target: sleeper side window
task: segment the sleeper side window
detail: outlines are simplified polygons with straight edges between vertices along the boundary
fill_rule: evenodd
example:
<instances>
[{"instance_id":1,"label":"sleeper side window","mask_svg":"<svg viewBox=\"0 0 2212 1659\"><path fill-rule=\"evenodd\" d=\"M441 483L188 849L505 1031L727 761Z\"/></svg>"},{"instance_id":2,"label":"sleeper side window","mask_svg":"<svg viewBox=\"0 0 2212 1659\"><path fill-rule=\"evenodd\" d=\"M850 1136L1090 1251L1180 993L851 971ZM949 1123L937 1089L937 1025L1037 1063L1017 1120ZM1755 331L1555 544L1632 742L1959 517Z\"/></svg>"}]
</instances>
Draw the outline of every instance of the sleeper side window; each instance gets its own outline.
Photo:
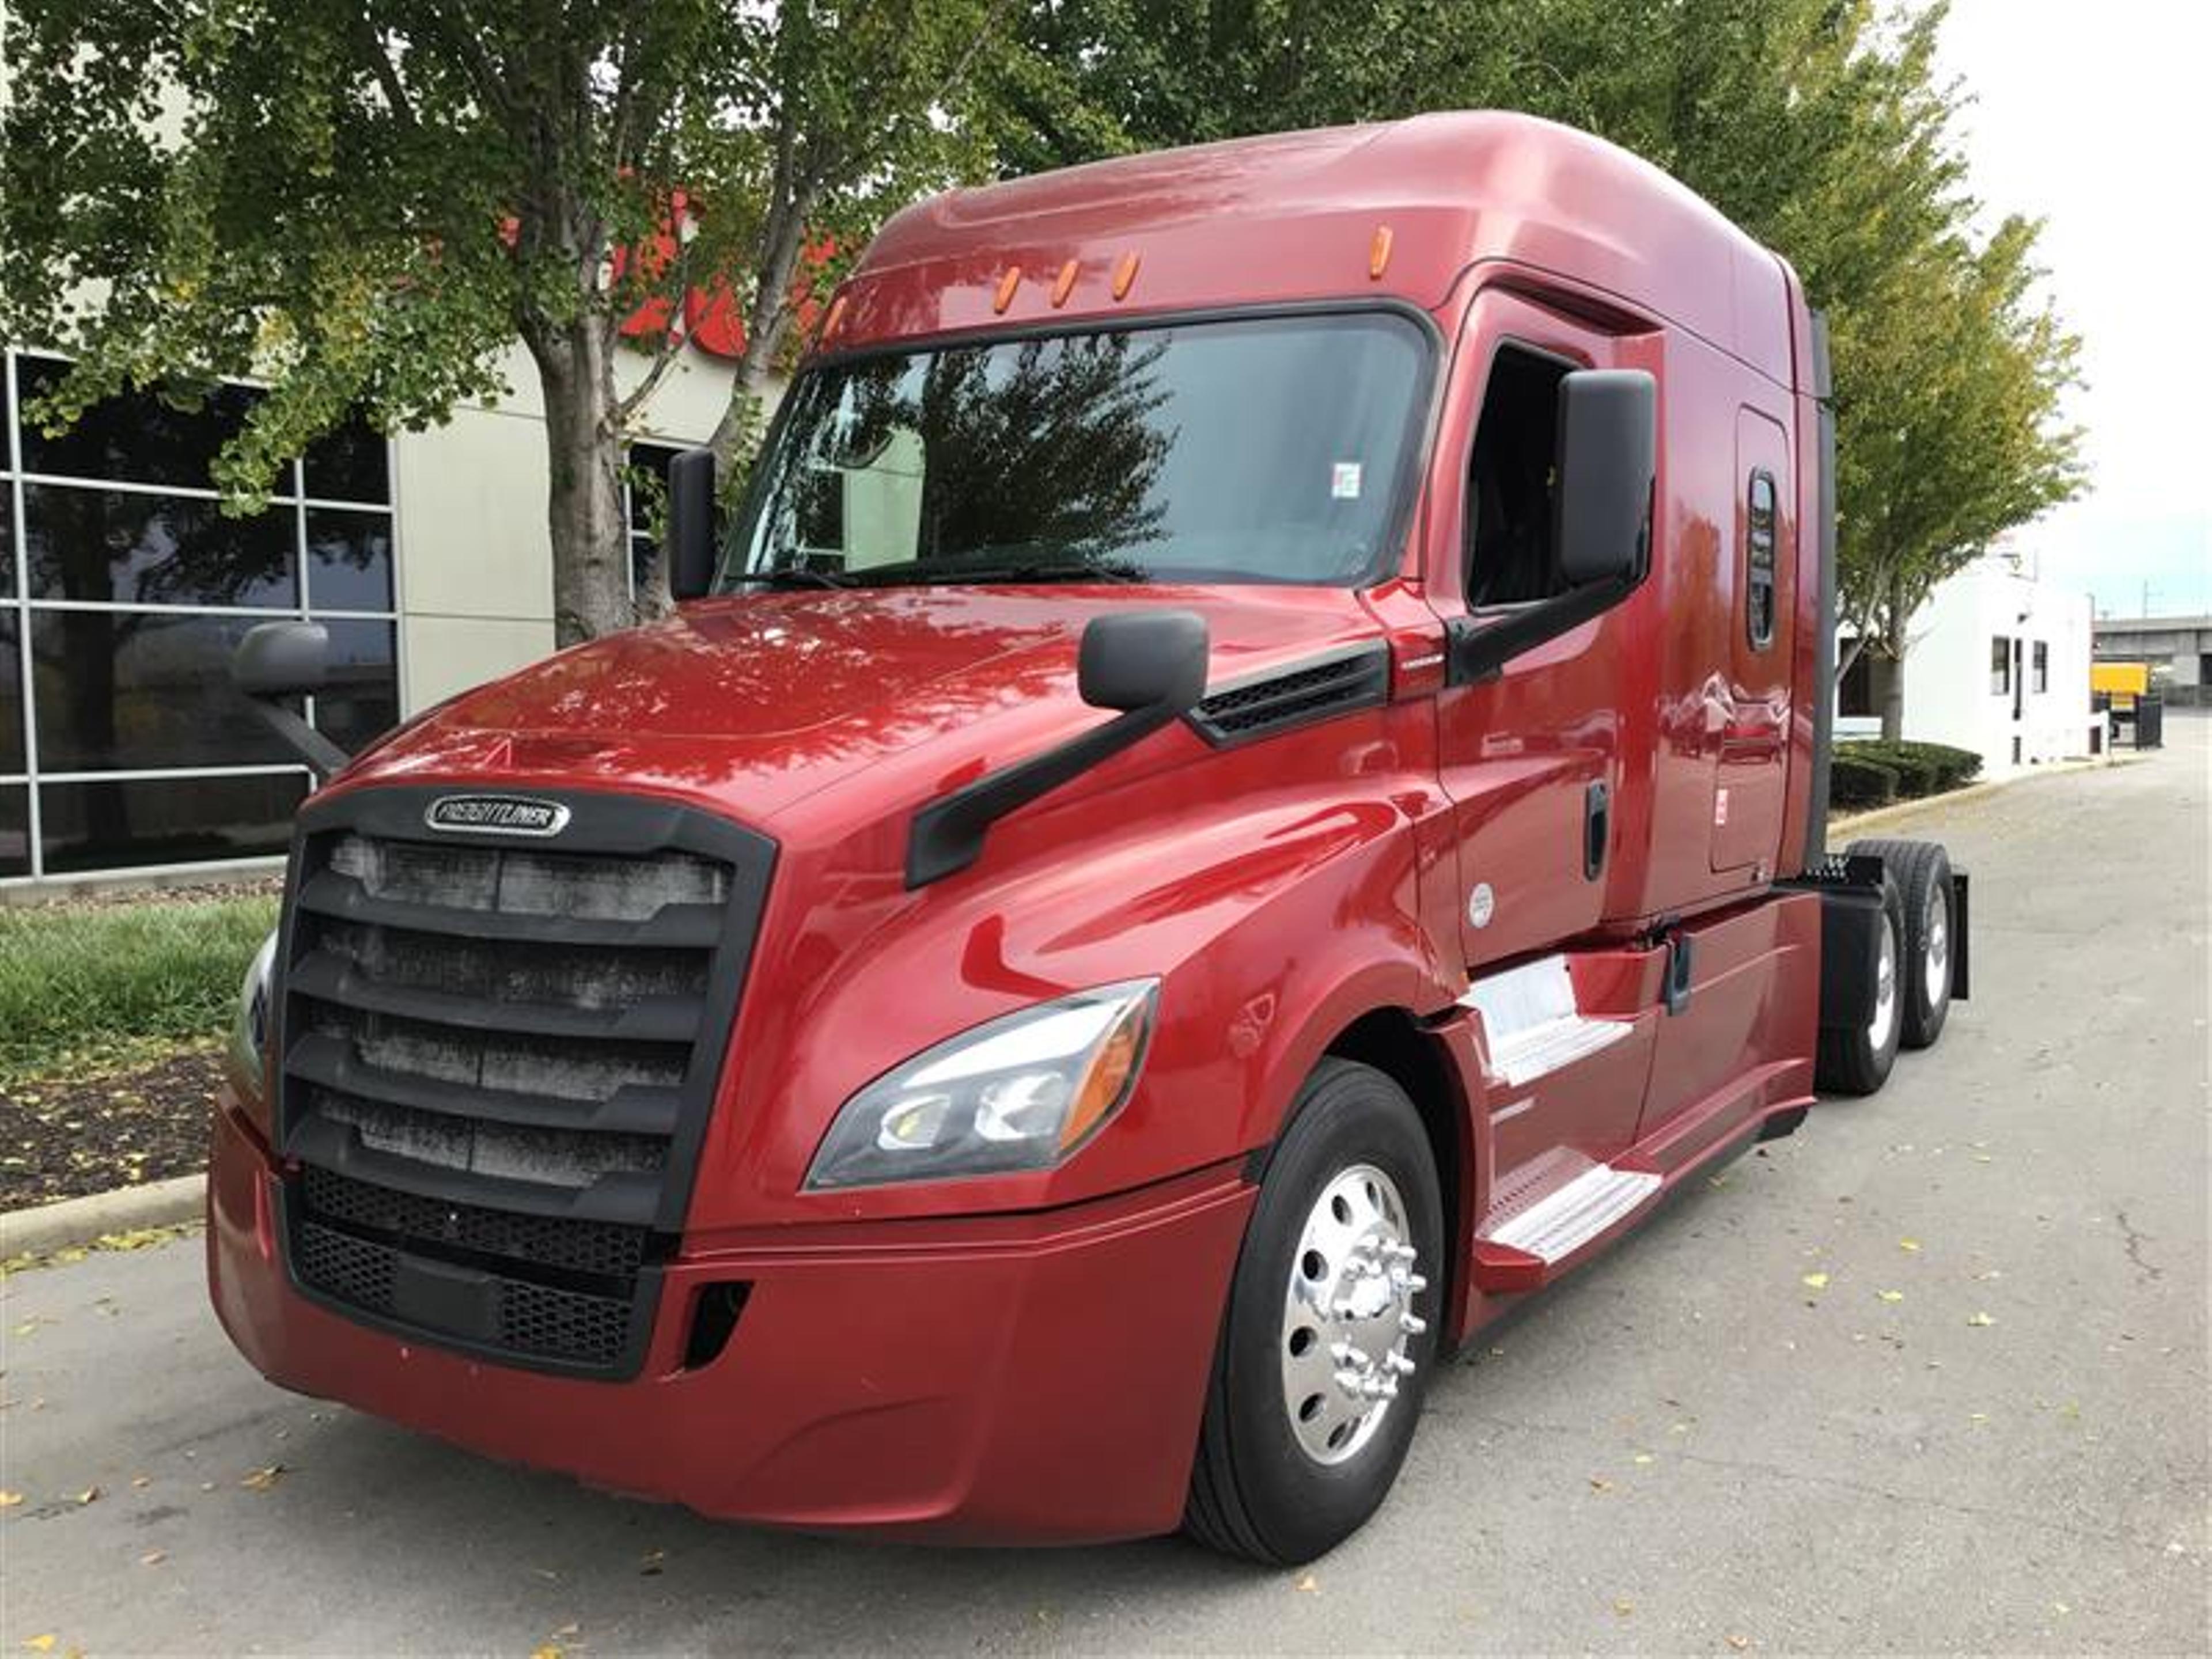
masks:
<instances>
[{"instance_id":1,"label":"sleeper side window","mask_svg":"<svg viewBox=\"0 0 2212 1659\"><path fill-rule=\"evenodd\" d=\"M1553 540L1559 386L1571 366L1525 348L1504 345L1493 361L1472 453L1466 502L1468 593L1470 608L1526 604L1554 597L1569 588L1557 565Z\"/></svg>"},{"instance_id":2,"label":"sleeper side window","mask_svg":"<svg viewBox=\"0 0 2212 1659\"><path fill-rule=\"evenodd\" d=\"M1764 469L1753 469L1749 480L1747 522L1747 629L1751 647L1763 650L1772 642L1775 624L1776 487L1772 476Z\"/></svg>"}]
</instances>

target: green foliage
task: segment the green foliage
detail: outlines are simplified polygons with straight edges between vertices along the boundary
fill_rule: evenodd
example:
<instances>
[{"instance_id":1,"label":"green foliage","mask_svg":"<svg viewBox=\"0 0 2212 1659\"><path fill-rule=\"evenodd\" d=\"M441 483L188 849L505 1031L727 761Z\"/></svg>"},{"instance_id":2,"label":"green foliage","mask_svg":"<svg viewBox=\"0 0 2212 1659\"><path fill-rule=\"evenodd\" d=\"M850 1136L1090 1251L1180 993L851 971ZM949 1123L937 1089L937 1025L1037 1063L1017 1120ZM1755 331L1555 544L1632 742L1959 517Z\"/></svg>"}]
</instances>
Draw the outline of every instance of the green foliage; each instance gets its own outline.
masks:
<instances>
[{"instance_id":1,"label":"green foliage","mask_svg":"<svg viewBox=\"0 0 2212 1659\"><path fill-rule=\"evenodd\" d=\"M1831 759L1830 801L1836 808L1869 808L1886 805L1898 798L1899 775L1893 768L1838 749Z\"/></svg>"},{"instance_id":2,"label":"green foliage","mask_svg":"<svg viewBox=\"0 0 2212 1659\"><path fill-rule=\"evenodd\" d=\"M681 339L672 328L653 356L618 368L617 326L638 308L721 275L753 293L747 390L790 337L788 296L805 238L828 233L848 260L884 209L980 166L958 90L1001 0L886 0L864 6L740 0L373 1L343 6L241 0L22 0L11 9L0 194L0 333L71 353L75 369L33 416L52 428L126 385L190 401L218 377L259 376L270 389L216 469L232 511L257 506L284 459L355 410L380 430L436 424L459 403L501 392L502 356L520 337L546 398L556 622L565 641L629 622L620 447ZM689 207L672 257L614 258L673 225L675 189Z\"/></svg>"},{"instance_id":3,"label":"green foliage","mask_svg":"<svg viewBox=\"0 0 2212 1659\"><path fill-rule=\"evenodd\" d=\"M92 1051L106 1052L136 1039L186 1039L221 1034L233 1014L247 963L276 920L277 899L258 896L216 899L0 908L0 1083L24 1079Z\"/></svg>"},{"instance_id":4,"label":"green foliage","mask_svg":"<svg viewBox=\"0 0 2212 1659\"><path fill-rule=\"evenodd\" d=\"M1943 792L1960 787L1979 773L1982 757L1973 751L1934 743L1905 740L1864 740L1839 744L1837 757L1885 767L1896 773L1899 794L1912 797Z\"/></svg>"}]
</instances>

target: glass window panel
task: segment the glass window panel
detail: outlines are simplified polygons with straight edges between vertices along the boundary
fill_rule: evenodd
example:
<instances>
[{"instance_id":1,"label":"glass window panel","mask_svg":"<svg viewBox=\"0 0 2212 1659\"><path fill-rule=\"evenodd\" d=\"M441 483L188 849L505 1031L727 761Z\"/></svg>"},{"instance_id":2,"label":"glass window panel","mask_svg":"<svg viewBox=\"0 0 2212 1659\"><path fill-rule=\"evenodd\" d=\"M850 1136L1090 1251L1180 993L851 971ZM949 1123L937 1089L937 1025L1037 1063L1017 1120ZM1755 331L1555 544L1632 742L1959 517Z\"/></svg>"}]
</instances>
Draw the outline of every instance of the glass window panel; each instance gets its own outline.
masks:
<instances>
[{"instance_id":1,"label":"glass window panel","mask_svg":"<svg viewBox=\"0 0 2212 1659\"><path fill-rule=\"evenodd\" d=\"M356 419L311 445L305 455L305 492L314 498L386 503L390 498L388 445L386 438Z\"/></svg>"},{"instance_id":2,"label":"glass window panel","mask_svg":"<svg viewBox=\"0 0 2212 1659\"><path fill-rule=\"evenodd\" d=\"M180 616L112 611L33 611L32 624L35 715L42 772L282 763L295 758L230 682L228 661L240 637L259 619L250 617Z\"/></svg>"},{"instance_id":3,"label":"glass window panel","mask_svg":"<svg viewBox=\"0 0 2212 1659\"><path fill-rule=\"evenodd\" d=\"M25 768L25 748L18 636L18 613L0 614L0 775L22 772Z\"/></svg>"},{"instance_id":4,"label":"glass window panel","mask_svg":"<svg viewBox=\"0 0 2212 1659\"><path fill-rule=\"evenodd\" d=\"M196 409L180 409L167 399L149 393L130 393L95 404L62 435L48 437L27 421L22 429L22 462L25 471L94 479L212 489L210 463L260 395L246 387L222 385L206 395ZM25 404L59 381L67 366L58 360L27 356L19 358L19 389ZM289 495L295 487L290 469L277 482L277 493Z\"/></svg>"},{"instance_id":5,"label":"glass window panel","mask_svg":"<svg viewBox=\"0 0 2212 1659\"><path fill-rule=\"evenodd\" d=\"M318 507L307 510L309 595L313 610L392 611L392 514L381 511L356 511Z\"/></svg>"},{"instance_id":6,"label":"glass window panel","mask_svg":"<svg viewBox=\"0 0 2212 1659\"><path fill-rule=\"evenodd\" d=\"M315 726L349 754L356 753L398 722L394 624L355 620L326 620L330 638L329 670L325 688L315 698Z\"/></svg>"},{"instance_id":7,"label":"glass window panel","mask_svg":"<svg viewBox=\"0 0 2212 1659\"><path fill-rule=\"evenodd\" d=\"M289 607L297 604L295 508L279 505L246 520L224 517L214 501L52 485L25 485L25 544L32 598L126 603Z\"/></svg>"},{"instance_id":8,"label":"glass window panel","mask_svg":"<svg viewBox=\"0 0 2212 1659\"><path fill-rule=\"evenodd\" d=\"M49 873L280 854L288 850L292 817L307 787L303 773L245 776L41 784L41 836Z\"/></svg>"},{"instance_id":9,"label":"glass window panel","mask_svg":"<svg viewBox=\"0 0 2212 1659\"><path fill-rule=\"evenodd\" d=\"M28 826L28 787L21 785L0 785L0 877L21 876L30 873Z\"/></svg>"},{"instance_id":10,"label":"glass window panel","mask_svg":"<svg viewBox=\"0 0 2212 1659\"><path fill-rule=\"evenodd\" d=\"M0 472L0 601L13 597L17 593L17 571L13 520L14 491L5 474Z\"/></svg>"}]
</instances>

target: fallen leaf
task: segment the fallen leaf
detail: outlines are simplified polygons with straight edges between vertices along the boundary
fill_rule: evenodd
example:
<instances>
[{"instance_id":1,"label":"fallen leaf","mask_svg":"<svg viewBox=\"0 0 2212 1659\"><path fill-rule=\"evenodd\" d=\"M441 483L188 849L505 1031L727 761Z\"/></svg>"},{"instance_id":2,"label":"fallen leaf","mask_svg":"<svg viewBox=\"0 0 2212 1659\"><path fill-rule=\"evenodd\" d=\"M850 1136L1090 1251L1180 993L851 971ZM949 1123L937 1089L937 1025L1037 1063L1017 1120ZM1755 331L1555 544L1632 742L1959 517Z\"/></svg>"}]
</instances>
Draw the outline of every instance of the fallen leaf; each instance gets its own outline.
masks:
<instances>
[{"instance_id":1,"label":"fallen leaf","mask_svg":"<svg viewBox=\"0 0 2212 1659\"><path fill-rule=\"evenodd\" d=\"M1609 1480L1592 1475L1589 1480L1589 1483L1592 1489L1598 1492L1605 1492L1612 1489L1612 1484Z\"/></svg>"},{"instance_id":2,"label":"fallen leaf","mask_svg":"<svg viewBox=\"0 0 2212 1659\"><path fill-rule=\"evenodd\" d=\"M1742 1651L1749 1648L1751 1644L1748 1637L1741 1634L1730 1633L1726 1637L1726 1640L1730 1648L1737 1651Z\"/></svg>"},{"instance_id":3,"label":"fallen leaf","mask_svg":"<svg viewBox=\"0 0 2212 1659\"><path fill-rule=\"evenodd\" d=\"M1978 1311L1968 1318L1966 1322L1970 1327L1984 1328L1993 1326L1996 1322L1993 1317L1985 1312Z\"/></svg>"},{"instance_id":4,"label":"fallen leaf","mask_svg":"<svg viewBox=\"0 0 2212 1659\"><path fill-rule=\"evenodd\" d=\"M1294 1588L1297 1591L1306 1593L1316 1593L1319 1588L1317 1579L1314 1574L1310 1572L1304 1575L1297 1580Z\"/></svg>"},{"instance_id":5,"label":"fallen leaf","mask_svg":"<svg viewBox=\"0 0 2212 1659\"><path fill-rule=\"evenodd\" d=\"M27 1650L41 1652L50 1652L56 1644L58 1638L51 1632L28 1638L21 1645Z\"/></svg>"},{"instance_id":6,"label":"fallen leaf","mask_svg":"<svg viewBox=\"0 0 2212 1659\"><path fill-rule=\"evenodd\" d=\"M1802 1276L1802 1283L1808 1288L1818 1290L1826 1288L1829 1282L1829 1275L1824 1272L1808 1273Z\"/></svg>"},{"instance_id":7,"label":"fallen leaf","mask_svg":"<svg viewBox=\"0 0 2212 1659\"><path fill-rule=\"evenodd\" d=\"M656 1549L650 1552L643 1557L639 1569L641 1576L658 1576L665 1571L665 1551Z\"/></svg>"},{"instance_id":8,"label":"fallen leaf","mask_svg":"<svg viewBox=\"0 0 2212 1659\"><path fill-rule=\"evenodd\" d=\"M580 1633L581 1626L578 1623L573 1621L558 1628L551 1633L550 1639L557 1640L574 1637Z\"/></svg>"},{"instance_id":9,"label":"fallen leaf","mask_svg":"<svg viewBox=\"0 0 2212 1659\"><path fill-rule=\"evenodd\" d=\"M1636 1454L1632 1461L1639 1466L1650 1466L1656 1461L1652 1454L1646 1452Z\"/></svg>"},{"instance_id":10,"label":"fallen leaf","mask_svg":"<svg viewBox=\"0 0 2212 1659\"><path fill-rule=\"evenodd\" d=\"M1634 1610L1634 1603L1626 1597L1617 1598L1613 1603L1613 1610L1617 1615L1625 1618L1632 1614Z\"/></svg>"},{"instance_id":11,"label":"fallen leaf","mask_svg":"<svg viewBox=\"0 0 2212 1659\"><path fill-rule=\"evenodd\" d=\"M532 1650L531 1659L562 1659L562 1650L556 1644L548 1643L540 1645Z\"/></svg>"},{"instance_id":12,"label":"fallen leaf","mask_svg":"<svg viewBox=\"0 0 2212 1659\"><path fill-rule=\"evenodd\" d=\"M144 1474L140 1474L133 1477L131 1484L134 1488L142 1489L150 1485L150 1477Z\"/></svg>"},{"instance_id":13,"label":"fallen leaf","mask_svg":"<svg viewBox=\"0 0 2212 1659\"><path fill-rule=\"evenodd\" d=\"M1917 1253L1922 1249L1919 1242L1911 1238L1900 1238L1898 1242L1899 1249L1910 1253Z\"/></svg>"},{"instance_id":14,"label":"fallen leaf","mask_svg":"<svg viewBox=\"0 0 2212 1659\"><path fill-rule=\"evenodd\" d=\"M87 1488L76 1495L76 1501L81 1505L89 1504L96 1500L100 1495L100 1490L96 1485Z\"/></svg>"},{"instance_id":15,"label":"fallen leaf","mask_svg":"<svg viewBox=\"0 0 2212 1659\"><path fill-rule=\"evenodd\" d=\"M141 1565L149 1566L156 1565L166 1559L166 1551L156 1549L147 1553L139 1558Z\"/></svg>"},{"instance_id":16,"label":"fallen leaf","mask_svg":"<svg viewBox=\"0 0 2212 1659\"><path fill-rule=\"evenodd\" d=\"M1887 1304L1901 1303L1905 1298L1905 1292L1893 1289L1881 1291L1877 1293L1880 1300Z\"/></svg>"},{"instance_id":17,"label":"fallen leaf","mask_svg":"<svg viewBox=\"0 0 2212 1659\"><path fill-rule=\"evenodd\" d=\"M283 1475L288 1473L286 1467L278 1462L250 1471L239 1484L246 1488L258 1491L266 1491L271 1488Z\"/></svg>"},{"instance_id":18,"label":"fallen leaf","mask_svg":"<svg viewBox=\"0 0 2212 1659\"><path fill-rule=\"evenodd\" d=\"M1977 1423L1983 1423L1989 1420L1988 1414L1984 1413L1977 1412L1970 1413L1969 1420Z\"/></svg>"},{"instance_id":19,"label":"fallen leaf","mask_svg":"<svg viewBox=\"0 0 2212 1659\"><path fill-rule=\"evenodd\" d=\"M2069 1613L2072 1610L2069 1604L2062 1601L2058 1601L2052 1603L2052 1611L2058 1615L2065 1615Z\"/></svg>"},{"instance_id":20,"label":"fallen leaf","mask_svg":"<svg viewBox=\"0 0 2212 1659\"><path fill-rule=\"evenodd\" d=\"M10 1508L21 1505L25 1500L23 1494L18 1492L0 1490L0 1509Z\"/></svg>"}]
</instances>

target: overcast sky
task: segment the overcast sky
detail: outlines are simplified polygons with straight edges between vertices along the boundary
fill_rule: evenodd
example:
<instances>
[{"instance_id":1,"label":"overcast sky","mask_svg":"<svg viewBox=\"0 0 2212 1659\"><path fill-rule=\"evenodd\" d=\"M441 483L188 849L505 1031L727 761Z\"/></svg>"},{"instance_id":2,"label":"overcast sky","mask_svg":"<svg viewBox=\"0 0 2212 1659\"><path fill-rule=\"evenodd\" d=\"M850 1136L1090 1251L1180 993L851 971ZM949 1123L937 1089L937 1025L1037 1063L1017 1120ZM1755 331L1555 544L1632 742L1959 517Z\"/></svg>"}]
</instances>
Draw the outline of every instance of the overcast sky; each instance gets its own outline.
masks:
<instances>
[{"instance_id":1,"label":"overcast sky","mask_svg":"<svg viewBox=\"0 0 2212 1659\"><path fill-rule=\"evenodd\" d=\"M2023 210L2048 221L2040 248L2052 292L2070 327L2083 337L2084 391L2075 396L2073 418L2086 429L2092 492L2015 534L2014 544L2051 580L2094 592L2100 613L2140 615L2147 583L2151 613L2212 612L2212 122L2203 69L2212 40L2212 8L2197 0L1955 0L1944 37L1945 63L1973 95L1961 127L1977 194L1992 214Z\"/></svg>"}]
</instances>

